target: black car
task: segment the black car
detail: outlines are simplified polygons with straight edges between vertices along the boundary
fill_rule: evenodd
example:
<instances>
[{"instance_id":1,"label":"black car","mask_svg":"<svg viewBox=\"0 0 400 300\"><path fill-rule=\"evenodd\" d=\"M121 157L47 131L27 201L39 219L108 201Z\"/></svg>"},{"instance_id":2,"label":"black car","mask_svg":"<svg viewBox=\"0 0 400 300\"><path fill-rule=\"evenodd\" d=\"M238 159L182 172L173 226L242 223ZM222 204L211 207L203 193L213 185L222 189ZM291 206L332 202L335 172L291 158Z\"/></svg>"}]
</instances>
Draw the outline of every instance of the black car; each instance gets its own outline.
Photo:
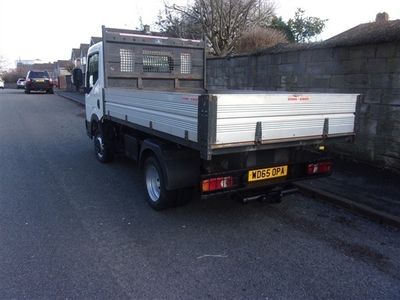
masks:
<instances>
[{"instance_id":1,"label":"black car","mask_svg":"<svg viewBox=\"0 0 400 300\"><path fill-rule=\"evenodd\" d=\"M53 87L53 83L47 71L34 71L32 70L27 73L25 85L25 93L28 94L32 91L44 91L47 93L53 94L54 92Z\"/></svg>"}]
</instances>

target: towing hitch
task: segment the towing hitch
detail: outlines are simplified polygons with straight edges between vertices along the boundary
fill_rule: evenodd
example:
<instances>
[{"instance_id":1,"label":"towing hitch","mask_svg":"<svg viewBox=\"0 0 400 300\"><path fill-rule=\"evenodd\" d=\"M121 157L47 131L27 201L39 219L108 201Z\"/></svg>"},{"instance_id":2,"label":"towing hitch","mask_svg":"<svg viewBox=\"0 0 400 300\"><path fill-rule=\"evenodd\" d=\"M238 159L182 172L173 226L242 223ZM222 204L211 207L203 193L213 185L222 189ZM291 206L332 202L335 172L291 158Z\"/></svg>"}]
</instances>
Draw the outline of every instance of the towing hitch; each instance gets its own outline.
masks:
<instances>
[{"instance_id":1,"label":"towing hitch","mask_svg":"<svg viewBox=\"0 0 400 300\"><path fill-rule=\"evenodd\" d=\"M247 203L252 201L256 201L268 203L273 204L282 202L282 197L288 195L299 192L297 188L292 188L288 189L284 189L275 191L271 191L266 193L245 197L242 197L241 200L243 203Z\"/></svg>"}]
</instances>

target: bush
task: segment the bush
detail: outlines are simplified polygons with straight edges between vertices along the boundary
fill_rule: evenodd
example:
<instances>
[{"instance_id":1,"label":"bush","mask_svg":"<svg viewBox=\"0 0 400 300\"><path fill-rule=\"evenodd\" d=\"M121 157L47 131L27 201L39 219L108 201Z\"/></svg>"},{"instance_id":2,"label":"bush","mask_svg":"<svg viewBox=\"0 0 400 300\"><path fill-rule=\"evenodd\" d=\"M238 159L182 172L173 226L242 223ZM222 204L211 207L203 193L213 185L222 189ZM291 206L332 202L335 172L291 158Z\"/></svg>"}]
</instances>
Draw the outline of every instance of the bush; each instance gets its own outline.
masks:
<instances>
[{"instance_id":1,"label":"bush","mask_svg":"<svg viewBox=\"0 0 400 300\"><path fill-rule=\"evenodd\" d=\"M3 80L7 83L16 83L18 79L18 78L26 76L26 74L19 72L18 72L15 70L11 70L3 73L2 76Z\"/></svg>"},{"instance_id":2,"label":"bush","mask_svg":"<svg viewBox=\"0 0 400 300\"><path fill-rule=\"evenodd\" d=\"M263 28L257 27L249 31L244 32L242 36L239 41L238 45L236 48L236 53L246 53L255 52L267 48L272 47L280 43L288 43L288 40L285 34L281 31L276 29L270 28Z\"/></svg>"}]
</instances>

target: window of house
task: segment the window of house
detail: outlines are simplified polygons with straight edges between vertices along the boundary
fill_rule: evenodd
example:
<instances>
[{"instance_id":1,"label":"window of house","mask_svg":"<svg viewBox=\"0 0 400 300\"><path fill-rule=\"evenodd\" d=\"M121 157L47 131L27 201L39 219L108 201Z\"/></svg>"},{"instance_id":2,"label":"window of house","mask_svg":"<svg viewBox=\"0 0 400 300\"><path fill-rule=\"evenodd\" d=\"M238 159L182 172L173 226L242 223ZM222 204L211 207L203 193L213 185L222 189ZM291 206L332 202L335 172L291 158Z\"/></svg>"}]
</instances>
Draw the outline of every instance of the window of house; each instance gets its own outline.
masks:
<instances>
[{"instance_id":1,"label":"window of house","mask_svg":"<svg viewBox=\"0 0 400 300\"><path fill-rule=\"evenodd\" d=\"M171 73L174 69L174 63L171 54L168 52L161 51L143 50L143 72L167 73Z\"/></svg>"}]
</instances>

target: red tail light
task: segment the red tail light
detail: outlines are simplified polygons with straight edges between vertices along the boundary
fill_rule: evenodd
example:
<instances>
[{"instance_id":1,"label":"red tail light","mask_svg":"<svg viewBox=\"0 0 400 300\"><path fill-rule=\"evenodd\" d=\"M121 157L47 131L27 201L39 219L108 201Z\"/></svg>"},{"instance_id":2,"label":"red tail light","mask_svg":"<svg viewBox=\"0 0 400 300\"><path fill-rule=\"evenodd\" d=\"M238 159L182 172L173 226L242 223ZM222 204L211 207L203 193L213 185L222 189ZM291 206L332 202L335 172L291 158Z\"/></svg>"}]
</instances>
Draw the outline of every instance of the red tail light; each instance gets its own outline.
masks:
<instances>
[{"instance_id":1,"label":"red tail light","mask_svg":"<svg viewBox=\"0 0 400 300\"><path fill-rule=\"evenodd\" d=\"M306 170L306 171L308 175L321 174L327 173L331 172L332 167L332 163L330 162L318 162L320 163L316 163L308 164Z\"/></svg>"},{"instance_id":2,"label":"red tail light","mask_svg":"<svg viewBox=\"0 0 400 300\"><path fill-rule=\"evenodd\" d=\"M214 178L206 179L202 181L202 190L203 192L207 192L219 190L227 188L234 186L234 181L232 176L228 176L226 177L218 177Z\"/></svg>"}]
</instances>

